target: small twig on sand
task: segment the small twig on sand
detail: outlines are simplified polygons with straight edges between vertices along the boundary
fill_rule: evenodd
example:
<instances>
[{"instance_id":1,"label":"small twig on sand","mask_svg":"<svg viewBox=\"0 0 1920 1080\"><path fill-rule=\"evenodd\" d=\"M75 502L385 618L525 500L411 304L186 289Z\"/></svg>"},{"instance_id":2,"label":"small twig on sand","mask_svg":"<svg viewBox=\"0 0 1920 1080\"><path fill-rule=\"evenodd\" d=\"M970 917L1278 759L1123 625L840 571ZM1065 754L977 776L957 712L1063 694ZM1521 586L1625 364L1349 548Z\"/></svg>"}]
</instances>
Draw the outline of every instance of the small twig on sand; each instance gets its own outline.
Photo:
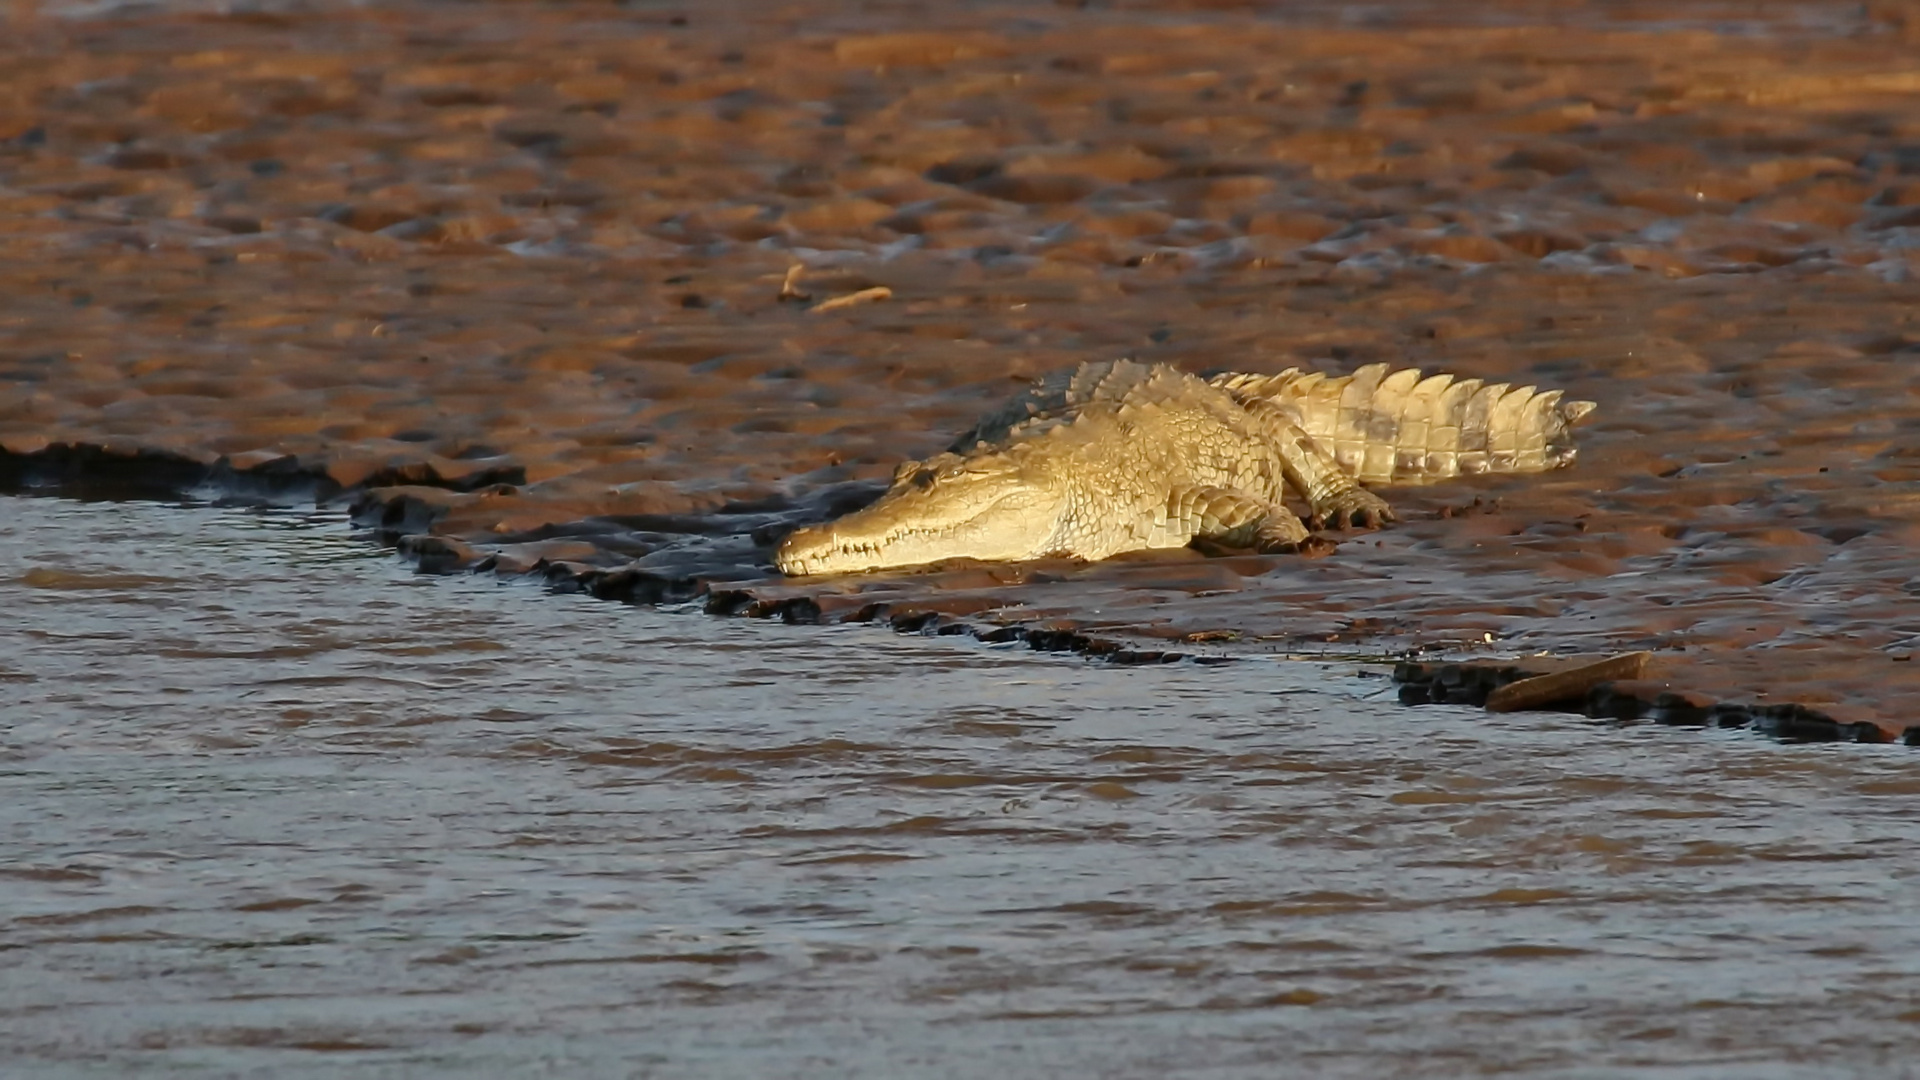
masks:
<instances>
[{"instance_id":1,"label":"small twig on sand","mask_svg":"<svg viewBox=\"0 0 1920 1080\"><path fill-rule=\"evenodd\" d=\"M795 263L788 270L777 298L779 301L806 302L812 298L811 294L799 289L798 283L806 268L803 263Z\"/></svg>"},{"instance_id":2,"label":"small twig on sand","mask_svg":"<svg viewBox=\"0 0 1920 1080\"><path fill-rule=\"evenodd\" d=\"M812 313L819 313L889 299L892 295L891 290L884 286L877 286L825 300L808 310Z\"/></svg>"}]
</instances>

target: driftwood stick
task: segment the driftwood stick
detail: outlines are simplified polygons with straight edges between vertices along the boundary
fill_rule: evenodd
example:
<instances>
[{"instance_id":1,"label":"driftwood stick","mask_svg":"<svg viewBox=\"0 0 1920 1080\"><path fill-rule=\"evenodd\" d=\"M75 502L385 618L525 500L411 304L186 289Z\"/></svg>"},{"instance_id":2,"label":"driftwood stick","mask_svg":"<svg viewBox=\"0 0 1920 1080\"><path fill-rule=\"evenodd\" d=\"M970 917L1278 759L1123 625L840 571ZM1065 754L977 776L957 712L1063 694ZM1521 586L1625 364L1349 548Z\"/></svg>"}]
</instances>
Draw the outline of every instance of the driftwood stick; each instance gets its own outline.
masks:
<instances>
[{"instance_id":1,"label":"driftwood stick","mask_svg":"<svg viewBox=\"0 0 1920 1080\"><path fill-rule=\"evenodd\" d=\"M876 286L825 300L807 310L811 313L822 313L862 304L891 299L892 291L884 286Z\"/></svg>"},{"instance_id":2,"label":"driftwood stick","mask_svg":"<svg viewBox=\"0 0 1920 1080\"><path fill-rule=\"evenodd\" d=\"M1535 708L1548 703L1584 696L1592 687L1602 682L1638 678L1653 654L1645 650L1618 655L1593 663L1557 672L1518 680L1496 689L1488 695L1485 708L1493 712L1509 712Z\"/></svg>"}]
</instances>

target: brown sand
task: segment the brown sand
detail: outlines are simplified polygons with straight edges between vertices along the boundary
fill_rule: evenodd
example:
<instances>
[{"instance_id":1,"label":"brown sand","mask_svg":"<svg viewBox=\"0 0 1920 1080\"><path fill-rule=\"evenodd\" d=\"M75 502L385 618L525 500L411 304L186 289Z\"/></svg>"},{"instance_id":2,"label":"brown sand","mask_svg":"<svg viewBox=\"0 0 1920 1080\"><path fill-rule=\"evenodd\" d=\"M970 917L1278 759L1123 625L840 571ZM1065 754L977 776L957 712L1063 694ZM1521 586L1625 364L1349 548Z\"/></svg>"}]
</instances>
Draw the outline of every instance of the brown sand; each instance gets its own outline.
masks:
<instances>
[{"instance_id":1,"label":"brown sand","mask_svg":"<svg viewBox=\"0 0 1920 1080\"><path fill-rule=\"evenodd\" d=\"M1920 336L1912 243L1920 239L1920 20L1901 5L1663 4L857 3L391 4L368 10L15 21L0 49L0 481L215 465L232 485L324 476L323 493L376 486L365 512L437 565L637 567L655 594L717 580L774 610L842 618L877 605L1141 637L1237 640L1243 648L1655 651L1652 674L1694 691L1806 703L1903 727L1920 699ZM1573 470L1396 492L1402 523L1316 560L1197 554L790 583L771 574L766 540L789 524L859 502L901 457L927 454L1034 373L1120 353L1202 370L1400 363L1557 387L1601 403ZM869 288L870 302L810 309Z\"/></svg>"}]
</instances>

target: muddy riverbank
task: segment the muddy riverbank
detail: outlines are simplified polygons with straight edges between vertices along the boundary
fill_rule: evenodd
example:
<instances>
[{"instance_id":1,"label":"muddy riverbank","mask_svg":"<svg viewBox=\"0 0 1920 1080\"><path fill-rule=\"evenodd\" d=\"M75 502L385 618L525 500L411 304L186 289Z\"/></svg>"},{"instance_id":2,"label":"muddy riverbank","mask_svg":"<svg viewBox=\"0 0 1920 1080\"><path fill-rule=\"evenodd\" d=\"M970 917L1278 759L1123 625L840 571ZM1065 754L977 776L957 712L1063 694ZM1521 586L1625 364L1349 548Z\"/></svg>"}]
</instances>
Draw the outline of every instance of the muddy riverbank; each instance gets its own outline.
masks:
<instances>
[{"instance_id":1,"label":"muddy riverbank","mask_svg":"<svg viewBox=\"0 0 1920 1080\"><path fill-rule=\"evenodd\" d=\"M229 486L359 494L368 513L442 563L693 580L777 605L803 596L829 620L879 605L1156 641L1235 638L1241 649L1655 650L1659 677L1717 695L1802 702L1899 726L1913 719L1920 514L1920 345L1911 257L1920 224L1920 89L1900 8L1684 3L1654 6L1458 5L951 4L933 16L877 3L720 7L492 4L39 18L0 45L0 468L16 479L155 480L216 468ZM1396 492L1402 524L1348 540L1328 559L1175 556L796 583L771 575L766 538L867 496L900 458L928 453L1036 372L1119 353L1204 370L1401 363L1555 387L1600 403L1572 471ZM818 312L819 302L882 285L890 299Z\"/></svg>"}]
</instances>

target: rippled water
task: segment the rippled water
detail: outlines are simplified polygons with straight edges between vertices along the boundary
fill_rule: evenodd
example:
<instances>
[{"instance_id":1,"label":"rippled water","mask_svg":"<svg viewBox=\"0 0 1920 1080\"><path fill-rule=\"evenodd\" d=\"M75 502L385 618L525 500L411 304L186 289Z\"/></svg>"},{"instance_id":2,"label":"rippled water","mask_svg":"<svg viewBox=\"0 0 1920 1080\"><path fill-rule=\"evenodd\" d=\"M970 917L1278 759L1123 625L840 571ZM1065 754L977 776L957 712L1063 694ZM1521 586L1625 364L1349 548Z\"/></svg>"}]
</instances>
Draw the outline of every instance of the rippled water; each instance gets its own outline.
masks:
<instances>
[{"instance_id":1,"label":"rippled water","mask_svg":"<svg viewBox=\"0 0 1920 1080\"><path fill-rule=\"evenodd\" d=\"M643 610L474 578L419 578L330 519L227 509L0 498L0 687L6 694L0 828L0 1047L12 1075L1021 1076L1908 1076L1920 1032L1920 931L1912 916L1920 859L1910 839L1920 762L1906 747L1778 746L1741 733L1595 728L1575 719L1400 708L1353 667L1264 661L1135 669L857 626L801 627Z\"/></svg>"}]
</instances>

